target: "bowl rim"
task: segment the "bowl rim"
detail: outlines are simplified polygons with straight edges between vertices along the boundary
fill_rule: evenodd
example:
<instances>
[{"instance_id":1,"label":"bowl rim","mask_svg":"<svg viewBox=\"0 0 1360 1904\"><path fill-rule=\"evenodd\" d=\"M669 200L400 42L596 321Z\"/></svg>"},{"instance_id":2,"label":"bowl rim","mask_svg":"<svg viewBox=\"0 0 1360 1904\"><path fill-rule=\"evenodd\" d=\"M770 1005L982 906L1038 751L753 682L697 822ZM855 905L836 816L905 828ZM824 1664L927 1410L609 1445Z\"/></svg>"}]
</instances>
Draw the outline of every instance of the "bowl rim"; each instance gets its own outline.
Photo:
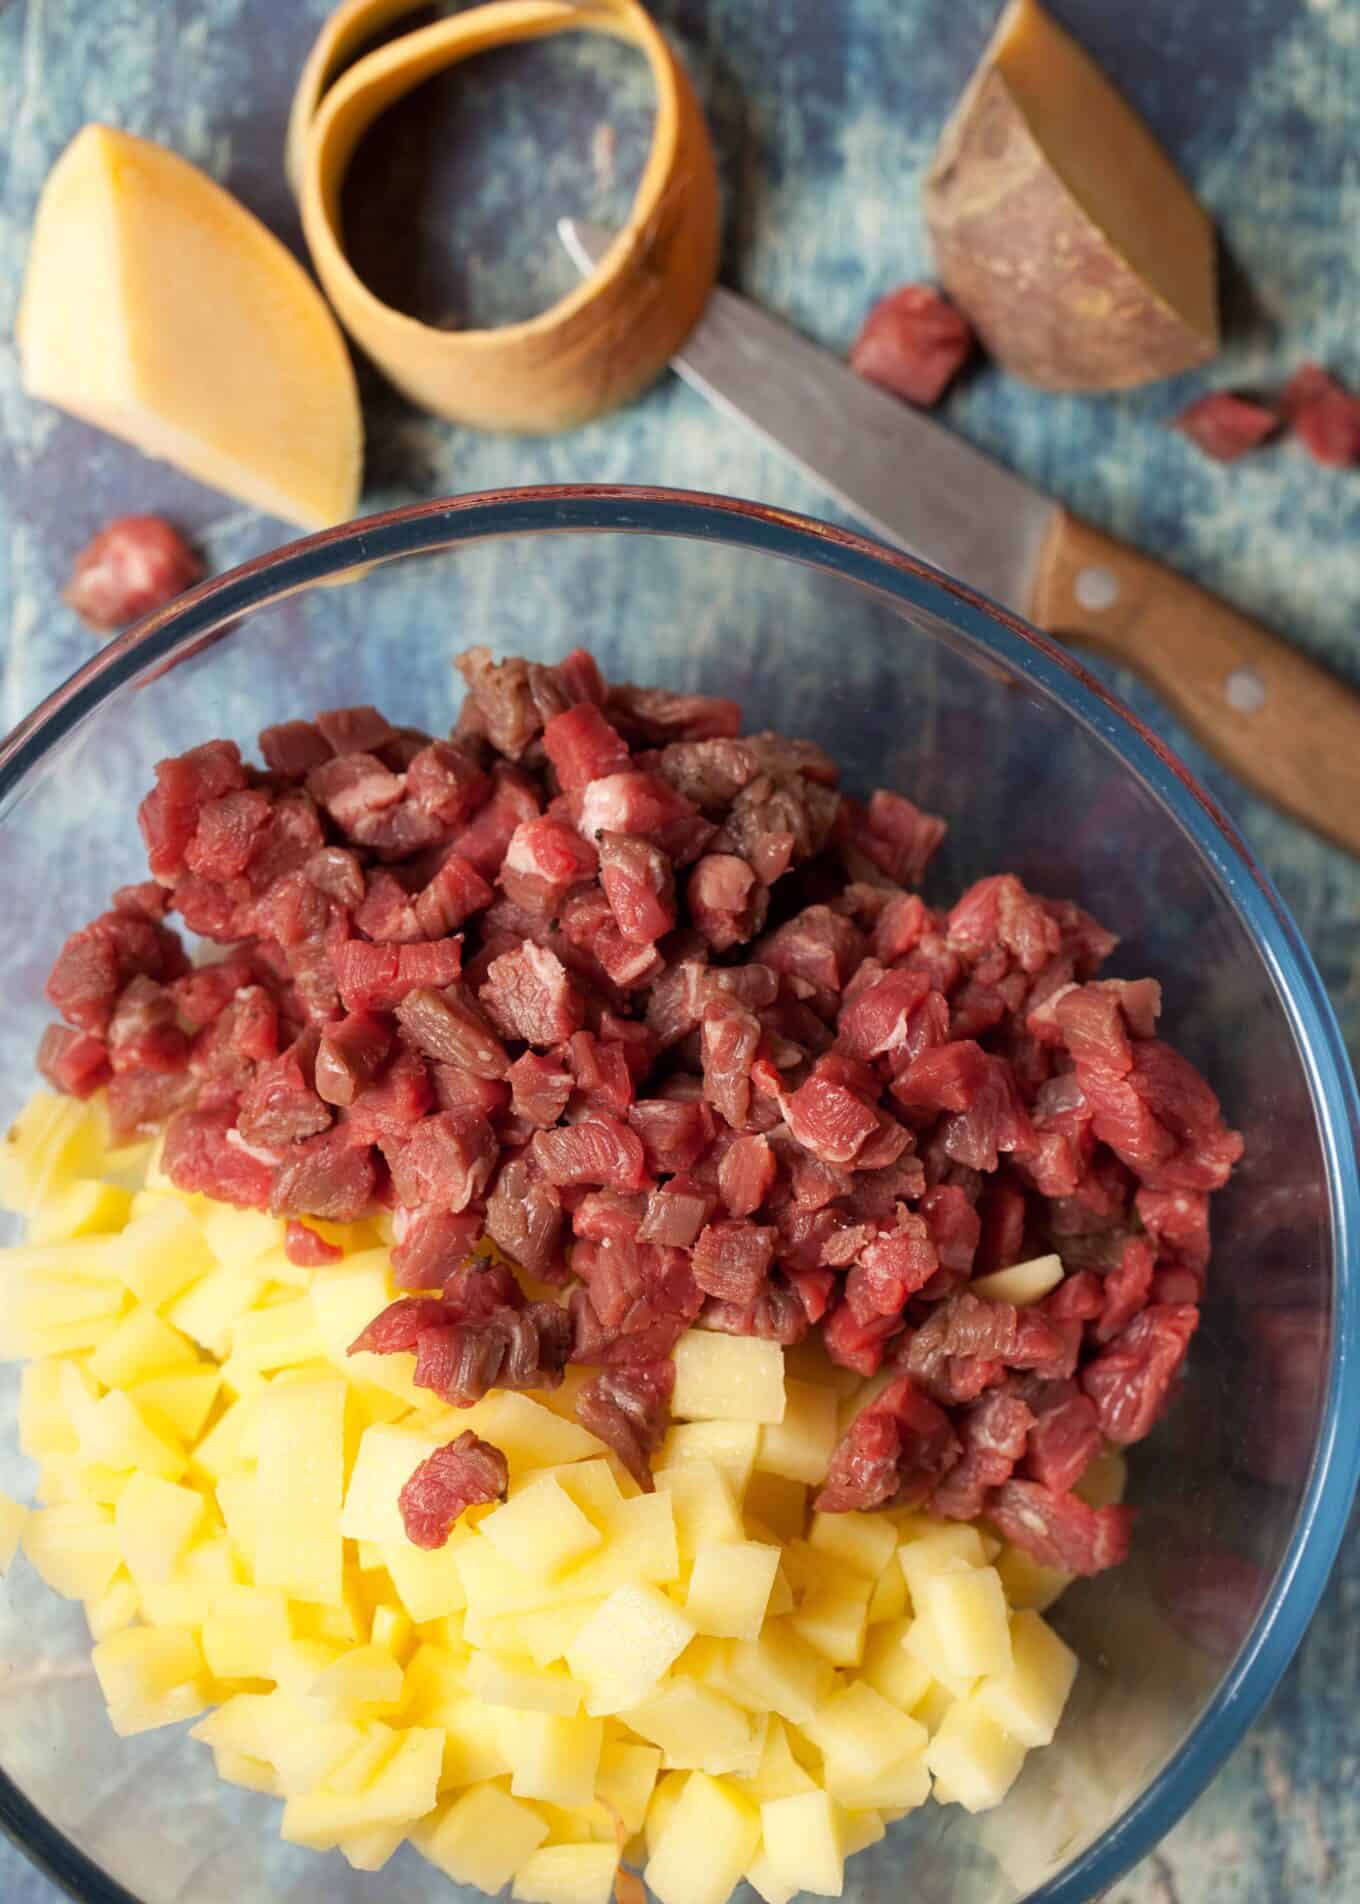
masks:
<instances>
[{"instance_id":1,"label":"bowl rim","mask_svg":"<svg viewBox=\"0 0 1360 1904\"><path fill-rule=\"evenodd\" d=\"M1067 1868L1029 1894L1029 1904L1087 1904L1155 1846L1206 1787L1262 1709L1303 1637L1336 1556L1360 1472L1360 1442L1343 1435L1346 1399L1360 1396L1360 1166L1360 1097L1333 1008L1297 925L1235 826L1168 746L1061 646L988 597L912 556L834 524L769 505L707 492L643 485L555 484L492 489L398 507L290 541L192 589L111 641L54 690L0 742L0 806L57 742L122 685L155 674L226 634L243 615L352 566L517 534L612 532L667 535L767 553L845 576L935 617L1045 692L1115 752L1189 837L1252 938L1272 979L1306 1073L1327 1173L1334 1262L1328 1390L1312 1464L1273 1591L1192 1732L1133 1802ZM0 1770L0 1825L30 1858L83 1904L139 1904L134 1895L106 1874Z\"/></svg>"}]
</instances>

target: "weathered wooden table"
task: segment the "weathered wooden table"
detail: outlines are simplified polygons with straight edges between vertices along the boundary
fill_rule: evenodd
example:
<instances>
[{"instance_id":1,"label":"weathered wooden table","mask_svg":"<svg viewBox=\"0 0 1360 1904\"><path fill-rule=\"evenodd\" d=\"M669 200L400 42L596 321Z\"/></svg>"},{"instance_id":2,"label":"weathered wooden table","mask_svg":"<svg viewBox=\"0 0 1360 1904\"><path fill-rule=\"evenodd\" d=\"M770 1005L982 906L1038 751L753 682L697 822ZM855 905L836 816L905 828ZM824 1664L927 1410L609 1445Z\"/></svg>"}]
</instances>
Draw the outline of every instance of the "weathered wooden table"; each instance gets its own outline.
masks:
<instances>
[{"instance_id":1,"label":"weathered wooden table","mask_svg":"<svg viewBox=\"0 0 1360 1904\"><path fill-rule=\"evenodd\" d=\"M58 599L72 554L105 519L132 508L163 509L187 525L218 570L277 542L285 532L21 396L10 338L33 206L47 169L78 126L96 117L164 141L207 168L293 244L299 235L279 164L290 84L329 0L0 0L0 597L4 723L15 720L90 653L90 638ZM995 0L657 0L705 97L724 163L727 277L831 347L844 348L877 293L929 271L915 190L935 135L990 29ZM1360 0L1052 1L1054 10L1105 62L1193 178L1224 233L1232 339L1211 383L1270 387L1307 356L1360 380ZM583 39L466 68L374 134L348 208L373 281L423 315L494 321L529 313L571 282L550 233L559 210L606 218L620 211L648 131L646 77L633 55ZM1360 683L1360 476L1323 472L1289 447L1228 469L1202 461L1162 425L1205 378L1104 399L1043 398L993 374L977 374L948 403L948 421L1099 523L1180 565ZM1360 1751L1360 1539L1350 1539L1317 1620L1273 1704L1218 1781L1156 1854L1114 1890L1118 1904L1242 1904L1360 1896L1360 1816L1354 1796ZM825 514L820 496L669 378L625 414L553 442L478 438L423 419L367 376L368 507L514 482L647 479L728 491ZM1129 680L1117 683L1231 809L1302 921L1355 1051L1360 1048L1360 867L1242 794ZM18 1904L55 1895L15 1852L0 1844L0 1897ZM406 220L420 228L421 246L395 254L388 234Z\"/></svg>"}]
</instances>

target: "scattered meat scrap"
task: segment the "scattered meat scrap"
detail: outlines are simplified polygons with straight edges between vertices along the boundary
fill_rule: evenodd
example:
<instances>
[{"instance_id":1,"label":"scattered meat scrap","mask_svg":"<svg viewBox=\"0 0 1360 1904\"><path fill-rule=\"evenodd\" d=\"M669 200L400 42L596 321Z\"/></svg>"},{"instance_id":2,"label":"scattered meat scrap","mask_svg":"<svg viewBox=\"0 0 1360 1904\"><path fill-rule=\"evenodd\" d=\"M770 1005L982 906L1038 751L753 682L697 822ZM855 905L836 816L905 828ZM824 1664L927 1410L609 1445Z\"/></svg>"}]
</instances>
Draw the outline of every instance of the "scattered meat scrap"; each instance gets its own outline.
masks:
<instances>
[{"instance_id":1,"label":"scattered meat scrap","mask_svg":"<svg viewBox=\"0 0 1360 1904\"><path fill-rule=\"evenodd\" d=\"M1046 1563L1083 1573L1116 1563L1128 1546L1129 1511L1089 1505L1074 1491L1099 1448L1144 1437L1170 1400L1195 1327L1209 1257L1208 1204L1242 1151L1206 1082L1157 1032L1158 984L1099 977L1115 939L1070 900L1043 898L999 872L938 907L916 891L945 824L891 790L850 798L820 747L768 733L744 736L732 701L607 683L584 651L550 667L473 650L459 660L469 691L451 736L395 727L367 706L269 728L259 770L221 739L161 762L139 815L152 875L65 942L47 984L61 1021L44 1034L38 1063L55 1088L84 1097L103 1087L119 1134L164 1130L163 1168L180 1188L286 1216L288 1256L323 1273L335 1250L317 1225L392 1209L398 1298L360 1333L353 1350L414 1355L414 1383L463 1408L492 1391L559 1387L569 1363L590 1368L577 1411L645 1487L668 1417L675 1342L694 1326L795 1344L815 1330L837 1364L890 1378L838 1447L818 1503L825 1512L911 1504L946 1519L988 1518ZM412 1475L400 1502L411 1539L438 1546L464 1507L504 1488L504 1462L467 1434ZM1028 1307L977 1295L971 1280L1048 1251L1061 1257L1064 1280ZM216 952L192 965L170 915Z\"/></svg>"},{"instance_id":2,"label":"scattered meat scrap","mask_svg":"<svg viewBox=\"0 0 1360 1904\"><path fill-rule=\"evenodd\" d=\"M974 334L966 317L940 292L930 285L907 284L888 294L871 309L851 350L849 361L854 371L919 407L934 407L974 349Z\"/></svg>"},{"instance_id":3,"label":"scattered meat scrap","mask_svg":"<svg viewBox=\"0 0 1360 1904\"><path fill-rule=\"evenodd\" d=\"M201 562L172 525L157 516L124 516L107 525L78 555L63 598L90 627L101 632L112 632L166 604L198 581L205 571Z\"/></svg>"},{"instance_id":4,"label":"scattered meat scrap","mask_svg":"<svg viewBox=\"0 0 1360 1904\"><path fill-rule=\"evenodd\" d=\"M1174 420L1173 427L1216 461L1231 462L1257 448L1280 429L1280 416L1275 409L1225 391L1211 393L1194 401Z\"/></svg>"},{"instance_id":5,"label":"scattered meat scrap","mask_svg":"<svg viewBox=\"0 0 1360 1904\"><path fill-rule=\"evenodd\" d=\"M1309 453L1320 463L1341 469L1360 463L1360 398L1347 391L1318 364L1306 362L1295 374L1282 392L1282 408L1289 425Z\"/></svg>"}]
</instances>

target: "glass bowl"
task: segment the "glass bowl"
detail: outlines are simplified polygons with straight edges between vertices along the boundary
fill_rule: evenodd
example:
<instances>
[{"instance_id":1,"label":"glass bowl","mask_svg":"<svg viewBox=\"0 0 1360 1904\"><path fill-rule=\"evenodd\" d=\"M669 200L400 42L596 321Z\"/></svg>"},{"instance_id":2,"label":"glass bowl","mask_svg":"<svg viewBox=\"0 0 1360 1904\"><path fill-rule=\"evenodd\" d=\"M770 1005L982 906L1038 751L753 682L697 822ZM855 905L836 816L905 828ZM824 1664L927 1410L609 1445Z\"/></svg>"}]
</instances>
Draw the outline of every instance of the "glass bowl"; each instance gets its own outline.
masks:
<instances>
[{"instance_id":1,"label":"glass bowl","mask_svg":"<svg viewBox=\"0 0 1360 1904\"><path fill-rule=\"evenodd\" d=\"M1061 650L960 583L844 531L746 502L653 489L547 488L472 496L398 510L304 539L196 589L99 652L0 747L0 884L17 912L3 950L0 1110L6 1124L32 1088L45 973L64 936L142 869L134 811L158 758L220 733L247 744L265 723L371 699L396 720L438 729L456 704L449 654L472 642L549 661L586 643L610 676L737 696L751 724L815 738L843 763L850 790L895 786L952 822L930 884L942 896L984 872L1010 868L1041 892L1073 896L1123 936L1114 971L1162 977L1168 1030L1210 1077L1248 1143L1244 1163L1217 1204L1211 1296L1179 1400L1131 1463L1131 1497L1142 1511L1127 1567L1078 1585L1053 1612L1084 1662L1058 1741L1034 1755L1004 1806L978 1818L935 1805L913 1814L848 1866L846 1897L864 1904L910 1892L917 1904L1070 1904L1095 1896L1166 1831L1221 1765L1274 1688L1316 1605L1351 1503L1360 1444L1342 1425L1358 1410L1356 1092L1324 991L1293 923L1233 829L1174 759ZM419 1904L449 1895L449 1883L408 1848L377 1876L278 1843L275 1802L217 1782L208 1753L175 1730L119 1742L103 1718L83 1618L18 1562L0 1594L0 1818L30 1854L84 1900L200 1904L221 1898ZM0 1487L26 1498L33 1479L13 1434L17 1370L4 1372Z\"/></svg>"}]
</instances>

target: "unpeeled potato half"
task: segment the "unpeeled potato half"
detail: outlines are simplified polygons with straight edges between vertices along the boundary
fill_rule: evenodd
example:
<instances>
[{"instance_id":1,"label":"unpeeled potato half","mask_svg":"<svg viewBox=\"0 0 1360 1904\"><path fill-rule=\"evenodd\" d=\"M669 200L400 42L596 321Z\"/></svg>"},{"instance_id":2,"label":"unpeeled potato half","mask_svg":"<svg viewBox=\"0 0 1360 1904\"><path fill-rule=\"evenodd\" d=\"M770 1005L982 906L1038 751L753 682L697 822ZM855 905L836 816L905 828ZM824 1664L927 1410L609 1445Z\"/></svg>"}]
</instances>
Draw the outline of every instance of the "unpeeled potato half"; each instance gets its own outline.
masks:
<instances>
[{"instance_id":1,"label":"unpeeled potato half","mask_svg":"<svg viewBox=\"0 0 1360 1904\"><path fill-rule=\"evenodd\" d=\"M1032 0L1011 0L978 69L941 135L925 184L926 217L942 284L972 322L990 356L1027 382L1051 390L1105 390L1141 384L1201 365L1214 357L1219 344L1214 233L1210 219L1148 129L1088 55Z\"/></svg>"}]
</instances>

